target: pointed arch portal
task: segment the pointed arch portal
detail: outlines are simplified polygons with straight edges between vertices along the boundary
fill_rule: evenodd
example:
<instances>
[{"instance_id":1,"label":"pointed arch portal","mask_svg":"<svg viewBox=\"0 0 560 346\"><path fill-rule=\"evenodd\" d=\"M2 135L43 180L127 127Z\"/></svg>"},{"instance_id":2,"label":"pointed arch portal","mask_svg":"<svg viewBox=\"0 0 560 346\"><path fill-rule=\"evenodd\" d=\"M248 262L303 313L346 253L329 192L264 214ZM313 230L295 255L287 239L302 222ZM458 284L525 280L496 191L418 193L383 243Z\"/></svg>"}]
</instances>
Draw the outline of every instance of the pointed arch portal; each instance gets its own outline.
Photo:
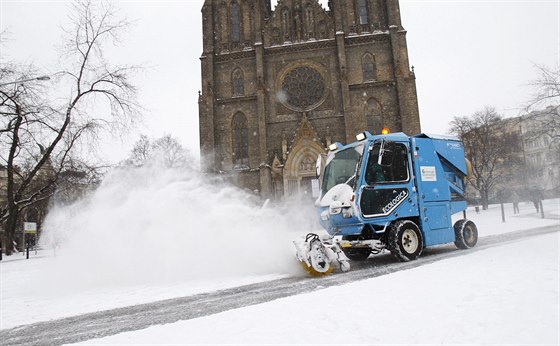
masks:
<instances>
[{"instance_id":1,"label":"pointed arch portal","mask_svg":"<svg viewBox=\"0 0 560 346\"><path fill-rule=\"evenodd\" d=\"M325 153L325 149L313 128L305 116L302 121L298 130L289 154L286 160L283 177L284 181L284 196L290 196L299 195L305 197L307 196L315 198L318 191L318 182L316 174L316 162L319 155Z\"/></svg>"}]
</instances>

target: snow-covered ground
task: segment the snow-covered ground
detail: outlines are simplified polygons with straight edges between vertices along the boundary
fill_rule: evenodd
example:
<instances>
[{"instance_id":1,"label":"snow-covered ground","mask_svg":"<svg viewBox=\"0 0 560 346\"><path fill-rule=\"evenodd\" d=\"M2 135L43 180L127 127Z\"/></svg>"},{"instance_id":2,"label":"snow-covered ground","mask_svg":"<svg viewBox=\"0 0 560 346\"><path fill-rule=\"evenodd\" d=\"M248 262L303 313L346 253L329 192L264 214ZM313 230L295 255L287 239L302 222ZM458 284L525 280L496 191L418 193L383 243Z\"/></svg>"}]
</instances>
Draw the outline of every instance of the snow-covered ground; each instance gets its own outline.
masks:
<instances>
[{"instance_id":1,"label":"snow-covered ground","mask_svg":"<svg viewBox=\"0 0 560 346\"><path fill-rule=\"evenodd\" d=\"M386 276L210 316L91 341L104 344L179 343L331 343L516 343L558 343L559 277L559 233L530 238ZM123 260L129 253L100 253L102 266L92 266L91 257L68 266L68 257L46 250L26 261L21 254L4 259L0 264L0 329L91 312L188 295L298 274L283 251L272 251L284 265L273 264L270 259L247 270L229 269L248 262L233 259L221 272L229 275L203 275L199 271L188 272L194 262L183 263L186 275L157 276L147 267L148 276L136 275L132 263ZM556 225L560 228L560 200L549 200L545 202L546 219L542 219L530 203L520 203L521 214L513 216L511 203L506 205L506 223L502 223L499 205L477 214L470 208L467 216L476 222L481 237L543 226ZM225 235L231 249L238 249L237 256L256 255L256 262L264 250L245 255L247 240ZM266 239L249 244L255 247L271 247L270 243ZM158 264L157 254L146 253L147 260ZM273 239L278 242L298 233L288 233ZM129 278L120 270L133 270ZM203 268L216 271L215 265ZM179 260L192 259L179 256ZM221 261L229 257L218 256Z\"/></svg>"},{"instance_id":2,"label":"snow-covered ground","mask_svg":"<svg viewBox=\"0 0 560 346\"><path fill-rule=\"evenodd\" d=\"M195 344L294 344L334 345L351 344L397 344L401 345L420 344L472 344L533 345L542 344L559 345L559 267L558 260L560 233L540 236L415 268L388 275L304 294L204 317L83 342L88 345Z\"/></svg>"}]
</instances>

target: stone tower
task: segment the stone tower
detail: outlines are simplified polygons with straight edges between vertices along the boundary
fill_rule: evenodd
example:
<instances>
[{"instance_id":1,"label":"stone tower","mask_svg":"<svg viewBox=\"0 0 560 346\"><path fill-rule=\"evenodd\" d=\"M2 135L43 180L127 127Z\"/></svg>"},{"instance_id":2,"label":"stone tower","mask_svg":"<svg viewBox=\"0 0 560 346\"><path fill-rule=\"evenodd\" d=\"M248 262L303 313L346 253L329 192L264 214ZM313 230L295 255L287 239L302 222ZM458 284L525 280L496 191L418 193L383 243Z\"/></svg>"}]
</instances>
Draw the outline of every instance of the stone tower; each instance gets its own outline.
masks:
<instances>
[{"instance_id":1,"label":"stone tower","mask_svg":"<svg viewBox=\"0 0 560 346\"><path fill-rule=\"evenodd\" d=\"M401 24L398 0L331 0L326 10L315 0L280 0L273 11L269 0L206 0L202 8L203 24L203 50L201 58L202 88L199 97L199 108L201 155L206 169L229 174L238 185L260 193L264 197L280 198L297 193L309 193L315 174L315 159L332 142L352 142L357 133L367 130L375 134L386 126L393 132L402 131L411 135L421 132L414 73L409 68L406 33Z\"/></svg>"}]
</instances>

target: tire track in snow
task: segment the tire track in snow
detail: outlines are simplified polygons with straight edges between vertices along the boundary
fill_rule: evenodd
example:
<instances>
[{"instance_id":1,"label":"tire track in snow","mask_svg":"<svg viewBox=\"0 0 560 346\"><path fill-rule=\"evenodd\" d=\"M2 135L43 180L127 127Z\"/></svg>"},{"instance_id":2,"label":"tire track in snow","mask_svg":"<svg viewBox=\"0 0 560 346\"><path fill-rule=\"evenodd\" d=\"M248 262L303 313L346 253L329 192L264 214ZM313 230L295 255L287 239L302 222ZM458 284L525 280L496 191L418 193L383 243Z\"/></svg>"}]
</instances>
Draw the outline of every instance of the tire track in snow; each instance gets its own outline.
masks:
<instances>
[{"instance_id":1,"label":"tire track in snow","mask_svg":"<svg viewBox=\"0 0 560 346\"><path fill-rule=\"evenodd\" d=\"M351 271L346 273L338 273L322 278L292 277L178 298L103 311L28 325L0 331L0 344L5 345L58 345L77 342L146 328L152 325L164 324L206 316L229 310L262 303L282 298L380 276L421 266L454 257L463 255L516 241L521 241L526 238L560 231L559 225L550 226L479 238L478 246L469 250L457 250L453 244L426 249L418 260L410 262L395 262L389 254L375 256L363 262L353 262Z\"/></svg>"}]
</instances>

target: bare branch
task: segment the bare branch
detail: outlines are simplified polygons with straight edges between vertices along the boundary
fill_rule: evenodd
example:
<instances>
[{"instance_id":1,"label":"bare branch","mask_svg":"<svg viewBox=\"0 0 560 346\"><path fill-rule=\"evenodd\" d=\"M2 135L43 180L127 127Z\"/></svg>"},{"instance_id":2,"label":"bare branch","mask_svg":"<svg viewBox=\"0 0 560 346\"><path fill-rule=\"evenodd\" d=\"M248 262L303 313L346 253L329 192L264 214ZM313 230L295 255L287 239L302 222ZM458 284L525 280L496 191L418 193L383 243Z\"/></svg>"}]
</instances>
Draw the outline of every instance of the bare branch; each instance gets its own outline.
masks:
<instances>
[{"instance_id":1,"label":"bare branch","mask_svg":"<svg viewBox=\"0 0 560 346\"><path fill-rule=\"evenodd\" d=\"M113 7L108 3L86 0L73 3L71 18L73 25L72 29L64 29L67 39L64 57L67 65L52 82L64 83L69 92L62 100L62 104L58 104L41 91L38 84L31 83L11 88L0 88L0 164L7 169L7 203L0 207L0 218L3 222L7 237L13 239L23 211L31 205L45 201L55 192L59 179L64 172L75 169L74 165L76 148L85 143L86 139L95 138L103 128L118 127L110 125L132 121L139 115L140 107L136 99L136 89L129 81L129 75L137 70L138 66L113 66L103 58L106 44L115 42L119 32L129 24L115 17ZM29 76L36 75L31 68L27 69L10 65L0 65L0 80L7 78L17 81L22 69ZM99 114L91 109L103 109L103 107L94 107L101 100L109 106L110 114Z\"/></svg>"}]
</instances>

